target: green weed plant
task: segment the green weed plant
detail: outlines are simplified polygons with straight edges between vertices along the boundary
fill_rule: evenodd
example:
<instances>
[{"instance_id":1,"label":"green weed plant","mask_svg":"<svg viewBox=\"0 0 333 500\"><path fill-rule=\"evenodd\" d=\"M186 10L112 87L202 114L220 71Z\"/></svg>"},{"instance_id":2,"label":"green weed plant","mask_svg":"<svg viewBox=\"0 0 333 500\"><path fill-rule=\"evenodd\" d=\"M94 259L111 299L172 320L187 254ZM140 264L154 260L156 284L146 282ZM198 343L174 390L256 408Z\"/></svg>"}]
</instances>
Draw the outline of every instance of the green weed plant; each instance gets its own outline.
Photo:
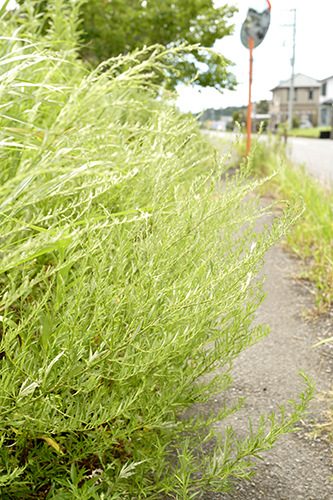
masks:
<instances>
[{"instance_id":1,"label":"green weed plant","mask_svg":"<svg viewBox=\"0 0 333 500\"><path fill-rule=\"evenodd\" d=\"M279 408L279 414L263 415L256 428L249 422L249 436L240 440L229 425L222 436L211 425L234 414L242 404L242 399L231 408L224 406L215 414L186 417L184 411L197 403L204 403L231 385L230 369L236 356L268 333L268 327L251 324L256 310L264 298L263 281L256 278L267 249L286 233L303 209L287 207L284 215L258 235L253 229L255 220L270 210L259 208L253 193L265 182L251 178L251 160L231 177L225 175L231 152L221 158L211 156L206 142L199 136L194 118L179 113L154 82L155 71L166 71L174 54L180 57L192 48L182 47L169 51L159 46L116 58L90 72L78 59L68 34L76 32L74 12L79 3L55 1L50 12L50 29L44 38L40 37L38 20L29 17L32 3L27 1L22 9L10 15L1 12L0 63L1 116L0 121L0 469L0 495L2 499L161 499L164 495L183 500L196 497L204 490L227 491L233 478L250 478L253 473L252 458L271 448L279 436L292 430L305 411L313 390L309 380L299 402L290 401L291 411ZM207 443L213 443L213 452L205 453Z\"/></svg>"}]
</instances>

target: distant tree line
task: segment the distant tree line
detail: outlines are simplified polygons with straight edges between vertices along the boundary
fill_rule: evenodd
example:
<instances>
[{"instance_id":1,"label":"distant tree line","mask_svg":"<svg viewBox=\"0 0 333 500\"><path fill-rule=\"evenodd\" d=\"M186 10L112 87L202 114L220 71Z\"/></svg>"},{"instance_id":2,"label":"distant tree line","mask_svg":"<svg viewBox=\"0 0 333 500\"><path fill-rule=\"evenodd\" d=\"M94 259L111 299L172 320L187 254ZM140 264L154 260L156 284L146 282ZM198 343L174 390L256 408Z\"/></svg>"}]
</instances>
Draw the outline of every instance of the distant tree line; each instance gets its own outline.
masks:
<instances>
[{"instance_id":1,"label":"distant tree line","mask_svg":"<svg viewBox=\"0 0 333 500\"><path fill-rule=\"evenodd\" d=\"M245 112L246 110L246 106L239 106L241 107L233 106L228 106L230 107L216 109L212 108L207 108L202 114L198 113L195 115L199 116L199 120L201 121L205 121L210 120L217 121L221 120L223 116L232 116L236 112Z\"/></svg>"},{"instance_id":2,"label":"distant tree line","mask_svg":"<svg viewBox=\"0 0 333 500\"><path fill-rule=\"evenodd\" d=\"M229 106L225 108L221 108L217 109L213 108L207 108L204 112L200 118L201 121L209 120L213 120L218 121L224 116L232 116L234 119L234 121L237 121L238 115L239 112L243 112L247 110L247 106L243 105L244 106ZM269 100L262 100L256 104L256 113L261 114L267 114L269 111ZM197 113L197 117L198 115L201 113Z\"/></svg>"}]
</instances>

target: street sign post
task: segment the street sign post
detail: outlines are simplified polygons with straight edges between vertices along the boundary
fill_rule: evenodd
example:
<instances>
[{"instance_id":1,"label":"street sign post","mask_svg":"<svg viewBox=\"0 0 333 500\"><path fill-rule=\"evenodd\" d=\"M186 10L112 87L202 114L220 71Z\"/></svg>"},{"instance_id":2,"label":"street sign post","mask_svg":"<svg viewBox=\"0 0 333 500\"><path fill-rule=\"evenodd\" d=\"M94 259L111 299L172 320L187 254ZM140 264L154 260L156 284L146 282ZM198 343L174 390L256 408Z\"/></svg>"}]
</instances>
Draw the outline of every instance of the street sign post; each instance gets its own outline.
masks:
<instances>
[{"instance_id":1,"label":"street sign post","mask_svg":"<svg viewBox=\"0 0 333 500\"><path fill-rule=\"evenodd\" d=\"M249 84L249 99L247 115L247 149L246 153L248 157L251 145L252 118L251 116L252 108L252 88L253 66L253 49L260 45L266 36L270 24L271 14L271 4L269 0L252 0L252 5L249 9L241 30L241 41L244 46L249 49L250 57Z\"/></svg>"}]
</instances>

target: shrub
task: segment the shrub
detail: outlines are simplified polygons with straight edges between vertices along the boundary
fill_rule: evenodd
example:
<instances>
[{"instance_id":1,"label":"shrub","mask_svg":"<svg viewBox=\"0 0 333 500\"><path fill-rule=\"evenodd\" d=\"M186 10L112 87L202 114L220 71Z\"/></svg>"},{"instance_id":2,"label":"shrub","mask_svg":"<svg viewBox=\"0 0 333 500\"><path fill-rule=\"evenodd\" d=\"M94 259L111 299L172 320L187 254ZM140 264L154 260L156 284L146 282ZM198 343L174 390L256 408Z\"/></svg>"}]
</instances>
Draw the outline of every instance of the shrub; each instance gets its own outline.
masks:
<instances>
[{"instance_id":1,"label":"shrub","mask_svg":"<svg viewBox=\"0 0 333 500\"><path fill-rule=\"evenodd\" d=\"M255 198L246 196L265 182L250 179L250 164L244 164L234 177L223 181L228 157L213 158L207 171L208 146L198 134L194 119L179 114L149 77L150 68L165 70L171 54L190 50L183 46L170 52L161 47L145 49L151 55L141 63L141 52L112 60L90 73L77 60L71 47L61 52L50 51L52 30L47 39L37 42L15 36L1 38L0 78L2 102L0 152L2 161L0 191L0 326L0 412L1 466L0 490L2 499L44 498L49 499L98 499L155 498L168 493L185 500L202 487L221 492L229 488L230 477L251 477L252 471L251 457L270 448L279 436L292 430L295 422L302 416L313 391L310 384L288 417L282 407L282 416L263 416L257 430L244 440L237 439L230 427L223 438L210 425L237 411L243 401L207 417L185 418L184 409L207 401L229 385L232 361L239 353L268 333L267 327L252 325L253 314L264 298L261 280L255 279L266 250L282 236L301 211L288 207L284 216L275 220L271 229L257 235L253 230L254 221L267 211L258 207ZM215 451L207 458L203 448L209 440L215 440ZM4 34L14 21L2 18ZM63 23L73 23L71 16L64 16Z\"/></svg>"}]
</instances>

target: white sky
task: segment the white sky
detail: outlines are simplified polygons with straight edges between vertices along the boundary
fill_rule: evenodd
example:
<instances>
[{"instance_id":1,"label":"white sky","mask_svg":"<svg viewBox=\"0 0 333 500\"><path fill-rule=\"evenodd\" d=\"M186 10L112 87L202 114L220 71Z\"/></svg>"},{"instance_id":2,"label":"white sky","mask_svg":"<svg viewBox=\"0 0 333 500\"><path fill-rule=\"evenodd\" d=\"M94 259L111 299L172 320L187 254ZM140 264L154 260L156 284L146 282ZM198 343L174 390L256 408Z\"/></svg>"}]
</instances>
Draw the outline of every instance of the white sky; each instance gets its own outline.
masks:
<instances>
[{"instance_id":1,"label":"white sky","mask_svg":"<svg viewBox=\"0 0 333 500\"><path fill-rule=\"evenodd\" d=\"M272 94L270 90L282 80L288 79L291 75L292 39L292 27L283 27L282 24L293 24L293 13L287 9L297 8L296 31L296 44L295 73L302 73L317 79L322 79L333 75L333 0L270 0L272 7L270 28L262 44L254 50L252 100L271 99ZM239 12L232 17L236 28L233 35L216 42L214 49L232 61L237 65L229 69L236 75L239 84L236 91L224 91L223 95L214 89L194 87L178 87L180 95L176 103L182 111L198 112L211 107L217 109L221 107L247 105L248 101L249 52L240 42L240 30L249 6L255 6L256 0L240 0L236 1L220 0L216 4L230 3L238 6Z\"/></svg>"},{"instance_id":2,"label":"white sky","mask_svg":"<svg viewBox=\"0 0 333 500\"><path fill-rule=\"evenodd\" d=\"M15 8L16 4L15 0L10 0L8 5L7 8L7 9L11 9ZM0 3L0 8L5 2L5 0L1 0Z\"/></svg>"}]
</instances>

